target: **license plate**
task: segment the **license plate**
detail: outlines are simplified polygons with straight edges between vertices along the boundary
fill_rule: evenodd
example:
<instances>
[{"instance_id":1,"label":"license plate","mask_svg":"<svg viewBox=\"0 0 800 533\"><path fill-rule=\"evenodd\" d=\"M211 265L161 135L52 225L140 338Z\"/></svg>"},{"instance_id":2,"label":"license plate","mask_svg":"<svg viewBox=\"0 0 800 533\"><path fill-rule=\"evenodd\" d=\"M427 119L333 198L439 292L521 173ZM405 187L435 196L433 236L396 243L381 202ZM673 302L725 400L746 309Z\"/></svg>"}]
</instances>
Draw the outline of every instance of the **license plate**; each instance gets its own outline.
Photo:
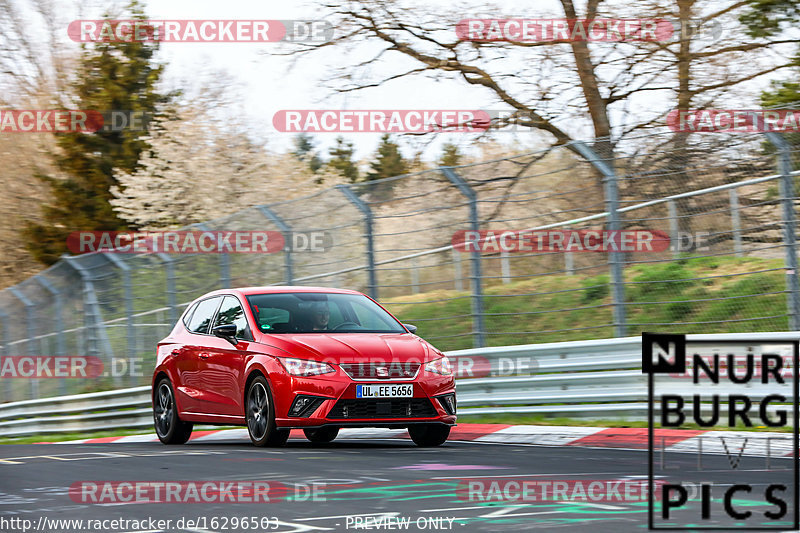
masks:
<instances>
[{"instance_id":1,"label":"license plate","mask_svg":"<svg viewBox=\"0 0 800 533\"><path fill-rule=\"evenodd\" d=\"M386 385L382 384L378 385L362 385L360 384L356 386L356 398L385 398L408 397L413 397L413 385L409 384Z\"/></svg>"}]
</instances>

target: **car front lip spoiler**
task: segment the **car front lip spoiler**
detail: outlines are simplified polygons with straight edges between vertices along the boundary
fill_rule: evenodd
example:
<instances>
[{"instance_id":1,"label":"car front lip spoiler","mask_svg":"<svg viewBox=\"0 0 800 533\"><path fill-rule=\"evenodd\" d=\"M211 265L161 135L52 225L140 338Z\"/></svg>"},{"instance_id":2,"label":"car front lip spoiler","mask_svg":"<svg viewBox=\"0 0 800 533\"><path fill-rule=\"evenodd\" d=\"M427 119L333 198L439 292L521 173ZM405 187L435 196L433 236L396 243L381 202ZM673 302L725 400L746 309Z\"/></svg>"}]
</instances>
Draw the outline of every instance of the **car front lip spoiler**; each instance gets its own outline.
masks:
<instances>
[{"instance_id":1,"label":"car front lip spoiler","mask_svg":"<svg viewBox=\"0 0 800 533\"><path fill-rule=\"evenodd\" d=\"M361 422L327 422L319 425L307 426L281 426L277 429L317 429L327 427L338 427L342 428L346 427L355 428L376 428L399 429L404 429L411 425L430 424L438 424L453 427L458 425L455 423L450 424L437 420L416 420L418 421L398 422L379 422L375 423Z\"/></svg>"}]
</instances>

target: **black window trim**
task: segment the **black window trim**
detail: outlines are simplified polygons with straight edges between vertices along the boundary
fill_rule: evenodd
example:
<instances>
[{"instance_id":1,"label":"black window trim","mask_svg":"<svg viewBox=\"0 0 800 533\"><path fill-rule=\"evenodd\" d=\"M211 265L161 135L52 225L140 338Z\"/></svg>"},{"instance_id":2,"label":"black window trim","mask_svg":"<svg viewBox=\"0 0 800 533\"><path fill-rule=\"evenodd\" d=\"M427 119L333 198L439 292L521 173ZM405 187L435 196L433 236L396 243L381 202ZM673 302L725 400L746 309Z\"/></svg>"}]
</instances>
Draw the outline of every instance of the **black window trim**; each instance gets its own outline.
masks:
<instances>
[{"instance_id":1,"label":"black window trim","mask_svg":"<svg viewBox=\"0 0 800 533\"><path fill-rule=\"evenodd\" d=\"M200 302L191 303L184 312L181 320L188 331L188 324L191 320L191 318Z\"/></svg>"},{"instance_id":2,"label":"black window trim","mask_svg":"<svg viewBox=\"0 0 800 533\"><path fill-rule=\"evenodd\" d=\"M186 326L187 331L191 334L197 335L214 336L210 333L210 329L213 325L215 321L220 307L223 300L222 296L224 295L215 294L202 299L196 302L196 307L198 307L203 302L215 298L219 298L219 302L216 307L209 324L209 332L205 333L194 332L190 330L188 326Z\"/></svg>"},{"instance_id":3,"label":"black window trim","mask_svg":"<svg viewBox=\"0 0 800 533\"><path fill-rule=\"evenodd\" d=\"M238 303L243 312L243 316L245 319L248 334L250 338L240 338L247 342L253 342L255 341L249 321L245 312L244 313L245 306L243 306L241 300L234 294L222 294L215 296L220 296L222 297L219 305L216 310L213 318L211 324L212 329L220 310L222 302L223 302L225 297L229 296L234 298Z\"/></svg>"}]
</instances>

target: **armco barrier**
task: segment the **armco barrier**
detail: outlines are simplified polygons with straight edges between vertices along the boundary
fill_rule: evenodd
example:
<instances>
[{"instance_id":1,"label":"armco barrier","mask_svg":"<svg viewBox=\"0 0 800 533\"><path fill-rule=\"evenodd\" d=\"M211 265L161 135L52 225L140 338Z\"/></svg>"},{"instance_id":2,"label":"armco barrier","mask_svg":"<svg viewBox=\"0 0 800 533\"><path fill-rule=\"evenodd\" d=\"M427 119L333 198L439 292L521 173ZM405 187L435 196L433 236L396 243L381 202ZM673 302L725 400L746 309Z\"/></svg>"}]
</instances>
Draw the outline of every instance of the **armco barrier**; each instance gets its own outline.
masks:
<instances>
[{"instance_id":1,"label":"armco barrier","mask_svg":"<svg viewBox=\"0 0 800 533\"><path fill-rule=\"evenodd\" d=\"M622 338L472 349L446 352L455 361L471 358L496 363L503 359L511 361L522 359L535 362L529 375L516 376L462 377L457 380L459 414L505 414L524 413L581 418L641 420L647 416L646 376L641 373L641 337ZM130 428L148 428L152 426L150 387L146 386L118 390L0 404L0 436L6 437L53 433L67 433ZM800 338L799 332L688 335L686 340L794 340Z\"/></svg>"}]
</instances>

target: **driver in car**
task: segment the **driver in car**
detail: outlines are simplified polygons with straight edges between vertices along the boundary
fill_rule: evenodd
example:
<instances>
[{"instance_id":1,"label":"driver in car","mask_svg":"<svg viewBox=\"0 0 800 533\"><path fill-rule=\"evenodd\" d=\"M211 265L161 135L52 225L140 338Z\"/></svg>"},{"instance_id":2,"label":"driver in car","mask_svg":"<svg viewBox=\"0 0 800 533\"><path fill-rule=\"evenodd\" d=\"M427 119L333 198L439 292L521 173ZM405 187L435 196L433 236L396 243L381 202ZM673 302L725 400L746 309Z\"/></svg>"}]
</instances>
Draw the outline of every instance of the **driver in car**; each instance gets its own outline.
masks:
<instances>
[{"instance_id":1,"label":"driver in car","mask_svg":"<svg viewBox=\"0 0 800 533\"><path fill-rule=\"evenodd\" d=\"M313 303L311 311L311 325L313 331L320 331L327 330L330 317L330 310L327 302L318 301Z\"/></svg>"}]
</instances>

